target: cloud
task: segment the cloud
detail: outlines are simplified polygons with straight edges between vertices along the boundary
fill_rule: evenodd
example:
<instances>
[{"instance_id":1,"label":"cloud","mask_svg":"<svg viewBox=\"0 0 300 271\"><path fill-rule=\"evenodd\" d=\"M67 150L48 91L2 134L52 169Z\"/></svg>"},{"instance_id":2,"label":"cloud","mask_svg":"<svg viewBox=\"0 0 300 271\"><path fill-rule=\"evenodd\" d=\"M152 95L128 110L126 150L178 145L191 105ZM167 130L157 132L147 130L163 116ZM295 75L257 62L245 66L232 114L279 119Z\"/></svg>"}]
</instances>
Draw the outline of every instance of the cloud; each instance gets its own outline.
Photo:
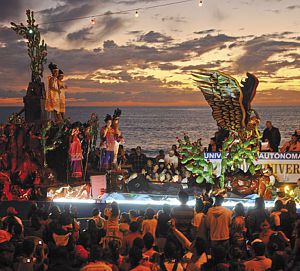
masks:
<instances>
[{"instance_id":1,"label":"cloud","mask_svg":"<svg viewBox=\"0 0 300 271\"><path fill-rule=\"evenodd\" d=\"M109 16L104 16L99 25L102 26L99 32L96 31L96 35L99 40L103 40L105 38L109 35L111 35L121 29L124 25L124 18Z\"/></svg>"},{"instance_id":2,"label":"cloud","mask_svg":"<svg viewBox=\"0 0 300 271\"><path fill-rule=\"evenodd\" d=\"M231 63L231 61L223 61L217 60L219 61L214 61L209 63L196 65L191 65L185 66L180 69L183 71L188 71L190 72L202 69L207 69L218 70L221 66L222 64L227 63Z\"/></svg>"},{"instance_id":3,"label":"cloud","mask_svg":"<svg viewBox=\"0 0 300 271\"><path fill-rule=\"evenodd\" d=\"M102 9L110 2L107 0L91 0L87 1L71 0L63 0L65 1L58 2L58 4L52 7L39 11L39 14L42 21L41 26L44 32L58 32L56 33L66 32L70 26L74 25L74 20L68 20L73 18L77 18L89 15L97 9ZM52 23L56 21L58 23Z\"/></svg>"},{"instance_id":4,"label":"cloud","mask_svg":"<svg viewBox=\"0 0 300 271\"><path fill-rule=\"evenodd\" d=\"M145 34L140 36L138 40L139 42L154 43L163 43L168 42L173 40L174 39L169 36L164 35L158 32L153 31L149 31L149 32Z\"/></svg>"},{"instance_id":5,"label":"cloud","mask_svg":"<svg viewBox=\"0 0 300 271\"><path fill-rule=\"evenodd\" d=\"M211 34L215 32L216 32L220 31L216 29L206 29L208 30L203 30L195 32L193 33L195 34L204 35Z\"/></svg>"},{"instance_id":6,"label":"cloud","mask_svg":"<svg viewBox=\"0 0 300 271\"><path fill-rule=\"evenodd\" d=\"M127 31L127 34L130 35L136 35L134 36L138 35L141 35L143 31L139 30L135 30L131 31Z\"/></svg>"},{"instance_id":7,"label":"cloud","mask_svg":"<svg viewBox=\"0 0 300 271\"><path fill-rule=\"evenodd\" d=\"M268 65L268 59L272 56L284 52L288 50L292 50L299 47L300 43L289 41L281 41L270 39L270 37L266 35L262 35L254 38L246 42L243 47L245 51L243 55L237 59L236 64L236 68L238 72L266 70L266 65ZM273 66L272 72L276 71Z\"/></svg>"},{"instance_id":8,"label":"cloud","mask_svg":"<svg viewBox=\"0 0 300 271\"><path fill-rule=\"evenodd\" d=\"M122 0L120 1L115 1L116 4L132 5L134 5L142 3L146 3L161 2L161 0Z\"/></svg>"},{"instance_id":9,"label":"cloud","mask_svg":"<svg viewBox=\"0 0 300 271\"><path fill-rule=\"evenodd\" d=\"M117 32L125 26L125 19L123 18L118 17L114 17L110 15L106 15L106 16L96 20L96 24L94 26L86 27L83 28L68 34L67 33L67 37L68 41L75 43L78 45L82 45L83 47L88 41L90 45L91 42L98 42L102 41L108 36L110 36Z\"/></svg>"},{"instance_id":10,"label":"cloud","mask_svg":"<svg viewBox=\"0 0 300 271\"><path fill-rule=\"evenodd\" d=\"M295 90L288 90L274 89L270 89L272 90L264 91L258 91L254 100L253 104L256 105L265 105L267 104L275 106L291 105L291 106L300 104L300 98L299 91Z\"/></svg>"},{"instance_id":11,"label":"cloud","mask_svg":"<svg viewBox=\"0 0 300 271\"><path fill-rule=\"evenodd\" d=\"M221 47L227 42L233 41L237 39L236 37L232 37L224 34L219 34L221 35L214 35L216 36L208 35L204 37L197 38L189 40L176 44L172 49L179 51L187 52L191 52L195 53L199 56L207 52Z\"/></svg>"},{"instance_id":12,"label":"cloud","mask_svg":"<svg viewBox=\"0 0 300 271\"><path fill-rule=\"evenodd\" d=\"M20 19L25 17L25 10L28 9L35 10L40 1L38 0L2 0L1 2L0 15L0 22L4 22L6 23L12 21L16 22L17 24Z\"/></svg>"},{"instance_id":13,"label":"cloud","mask_svg":"<svg viewBox=\"0 0 300 271\"><path fill-rule=\"evenodd\" d=\"M164 70L175 70L179 68L179 66L177 65L175 65L171 63L162 63L164 64L159 64L158 67L159 69Z\"/></svg>"},{"instance_id":14,"label":"cloud","mask_svg":"<svg viewBox=\"0 0 300 271\"><path fill-rule=\"evenodd\" d=\"M268 9L264 11L274 13L277 14L278 14L282 11L278 9Z\"/></svg>"},{"instance_id":15,"label":"cloud","mask_svg":"<svg viewBox=\"0 0 300 271\"><path fill-rule=\"evenodd\" d=\"M169 16L161 18L161 21L166 22L168 21L178 23L185 23L187 22L187 18L186 17L178 16Z\"/></svg>"},{"instance_id":16,"label":"cloud","mask_svg":"<svg viewBox=\"0 0 300 271\"><path fill-rule=\"evenodd\" d=\"M300 5L290 5L292 6L287 6L287 9L292 10L299 9L300 7Z\"/></svg>"},{"instance_id":17,"label":"cloud","mask_svg":"<svg viewBox=\"0 0 300 271\"><path fill-rule=\"evenodd\" d=\"M87 27L80 30L70 33L67 35L67 39L71 41L82 41L91 40L90 36L91 36L92 33L91 32L92 27Z\"/></svg>"}]
</instances>

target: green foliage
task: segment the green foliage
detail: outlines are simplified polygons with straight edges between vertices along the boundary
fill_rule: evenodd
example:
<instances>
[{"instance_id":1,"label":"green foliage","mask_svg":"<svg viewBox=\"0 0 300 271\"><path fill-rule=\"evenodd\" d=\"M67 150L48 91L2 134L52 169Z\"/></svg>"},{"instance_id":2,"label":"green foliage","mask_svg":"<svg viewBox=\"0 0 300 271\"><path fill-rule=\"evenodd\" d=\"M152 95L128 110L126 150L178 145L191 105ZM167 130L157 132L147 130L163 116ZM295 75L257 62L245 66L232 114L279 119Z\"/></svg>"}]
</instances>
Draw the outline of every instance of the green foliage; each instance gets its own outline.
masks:
<instances>
[{"instance_id":1,"label":"green foliage","mask_svg":"<svg viewBox=\"0 0 300 271\"><path fill-rule=\"evenodd\" d=\"M48 135L53 128L53 124L50 120L44 128L42 128L41 135L41 143L43 151L44 157L44 167L47 167L47 161L46 156L49 151L52 151L59 147L63 142L63 138L68 137L70 133L68 129L66 129L66 123L63 123L59 125L58 129L55 133L55 134L53 138L49 143L48 136Z\"/></svg>"},{"instance_id":2,"label":"green foliage","mask_svg":"<svg viewBox=\"0 0 300 271\"><path fill-rule=\"evenodd\" d=\"M252 176L261 169L261 165L256 165L255 161L258 157L259 148L257 142L258 144L258 139L250 134L246 131L238 132L232 132L227 140L223 142L222 151L221 175L224 176L225 172L233 172L237 170L241 169L245 172L249 172Z\"/></svg>"},{"instance_id":3,"label":"green foliage","mask_svg":"<svg viewBox=\"0 0 300 271\"><path fill-rule=\"evenodd\" d=\"M200 140L195 142L191 142L189 136L185 135L183 140L180 139L178 140L179 146L178 150L181 157L181 162L185 167L189 171L196 177L196 182L200 184L205 181L212 184L214 183L213 178L214 178L213 171L213 164L210 162L205 160L204 155L204 151Z\"/></svg>"},{"instance_id":4,"label":"green foliage","mask_svg":"<svg viewBox=\"0 0 300 271\"><path fill-rule=\"evenodd\" d=\"M17 34L22 36L27 42L28 52L31 62L30 66L32 73L32 82L41 82L41 78L43 77L43 72L44 68L43 66L47 61L46 57L47 55L47 44L41 38L39 29L37 24L35 24L34 14L30 10L26 10L27 20L27 27L21 22L18 26L15 22L11 22L12 28Z\"/></svg>"}]
</instances>

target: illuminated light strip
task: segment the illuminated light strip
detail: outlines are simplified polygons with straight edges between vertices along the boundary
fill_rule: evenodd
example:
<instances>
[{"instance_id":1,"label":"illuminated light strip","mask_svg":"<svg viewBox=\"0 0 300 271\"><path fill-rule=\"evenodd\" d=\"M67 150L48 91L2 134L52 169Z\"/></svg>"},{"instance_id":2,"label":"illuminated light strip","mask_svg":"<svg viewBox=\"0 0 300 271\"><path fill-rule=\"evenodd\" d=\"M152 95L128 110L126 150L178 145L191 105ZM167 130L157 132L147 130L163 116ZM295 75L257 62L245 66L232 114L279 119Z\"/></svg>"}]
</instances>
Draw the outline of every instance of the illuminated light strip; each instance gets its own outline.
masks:
<instances>
[{"instance_id":1,"label":"illuminated light strip","mask_svg":"<svg viewBox=\"0 0 300 271\"><path fill-rule=\"evenodd\" d=\"M179 200L175 198L169 198L169 200L135 200L119 199L121 200L115 199L109 199L102 203L109 203L116 202L121 205L123 204L134 205L139 205L146 206L144 205L160 206L166 204L172 205L175 206L179 206L180 204ZM232 208L238 203L242 203L247 208L256 206L255 205L255 200L249 200L245 201L245 199L235 199L237 200L230 199L226 200L226 198L222 206ZM98 202L97 200L91 199L81 199L71 198L73 199L65 198L57 198L59 199L54 199L53 202L60 203L74 203L93 204ZM274 207L274 201L265 201L265 206L266 208L270 208ZM194 207L196 202L195 199L194 199L187 202L188 207L189 206ZM300 205L298 203L295 208L300 209Z\"/></svg>"},{"instance_id":2,"label":"illuminated light strip","mask_svg":"<svg viewBox=\"0 0 300 271\"><path fill-rule=\"evenodd\" d=\"M156 200L158 201L150 200L118 200L110 199L106 200L106 204L107 203L117 202L119 204L124 204L145 205L161 205L166 204L179 206L180 204L179 200L178 200L174 198L171 200ZM237 203L241 203L246 207L253 207L255 206L255 202L256 201L252 200L254 202L243 202L243 200L239 199L235 200L225 200L223 204L224 207L234 207ZM269 208L274 207L274 202L272 201L266 201L265 204L266 208ZM196 202L194 201L196 200L191 200L187 202L187 205L190 206L194 207Z\"/></svg>"}]
</instances>

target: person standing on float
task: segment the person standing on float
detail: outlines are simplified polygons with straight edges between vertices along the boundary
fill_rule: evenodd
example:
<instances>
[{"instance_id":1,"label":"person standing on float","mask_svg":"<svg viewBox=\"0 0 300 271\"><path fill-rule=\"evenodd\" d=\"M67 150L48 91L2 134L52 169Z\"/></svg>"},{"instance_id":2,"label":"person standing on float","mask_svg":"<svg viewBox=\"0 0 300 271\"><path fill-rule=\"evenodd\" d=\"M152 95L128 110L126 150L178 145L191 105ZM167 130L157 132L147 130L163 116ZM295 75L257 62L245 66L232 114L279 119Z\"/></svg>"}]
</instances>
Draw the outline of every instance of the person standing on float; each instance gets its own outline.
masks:
<instances>
[{"instance_id":1,"label":"person standing on float","mask_svg":"<svg viewBox=\"0 0 300 271\"><path fill-rule=\"evenodd\" d=\"M60 92L58 84L58 78L59 70L56 64L54 64L51 62L48 66L50 70L52 75L48 77L48 89L46 92L45 110L50 113L50 119L51 117L51 112L53 112L55 122L59 122L61 119L59 112L60 112Z\"/></svg>"},{"instance_id":2,"label":"person standing on float","mask_svg":"<svg viewBox=\"0 0 300 271\"><path fill-rule=\"evenodd\" d=\"M115 131L112 127L112 119L111 115L106 115L105 122L106 125L101 128L100 133L100 147L101 151L100 158L100 170L103 171L110 170L113 162L114 157L115 141Z\"/></svg>"},{"instance_id":3,"label":"person standing on float","mask_svg":"<svg viewBox=\"0 0 300 271\"><path fill-rule=\"evenodd\" d=\"M114 130L115 139L114 148L114 155L113 162L114 166L118 167L117 163L118 164L117 160L119 151L119 146L124 143L124 139L120 130L119 125L119 118L121 114L121 110L117 109L114 114L112 122L112 127Z\"/></svg>"},{"instance_id":4,"label":"person standing on float","mask_svg":"<svg viewBox=\"0 0 300 271\"><path fill-rule=\"evenodd\" d=\"M58 75L58 79L59 97L59 105L60 103L59 109L59 113L61 121L63 121L65 117L66 108L66 104L65 89L67 89L67 85L63 82L64 74L62 70L59 70Z\"/></svg>"}]
</instances>

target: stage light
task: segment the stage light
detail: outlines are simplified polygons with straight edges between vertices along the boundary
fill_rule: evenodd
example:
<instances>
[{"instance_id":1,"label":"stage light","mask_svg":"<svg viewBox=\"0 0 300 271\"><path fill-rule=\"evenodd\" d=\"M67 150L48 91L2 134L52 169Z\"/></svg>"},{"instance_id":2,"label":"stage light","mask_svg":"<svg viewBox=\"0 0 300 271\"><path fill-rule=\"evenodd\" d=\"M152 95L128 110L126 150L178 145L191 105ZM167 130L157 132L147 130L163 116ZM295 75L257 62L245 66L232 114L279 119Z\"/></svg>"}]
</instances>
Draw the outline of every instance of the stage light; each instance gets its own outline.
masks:
<instances>
[{"instance_id":1,"label":"stage light","mask_svg":"<svg viewBox=\"0 0 300 271\"><path fill-rule=\"evenodd\" d=\"M138 10L136 10L135 15L136 19L137 18L139 17L139 13Z\"/></svg>"},{"instance_id":2,"label":"stage light","mask_svg":"<svg viewBox=\"0 0 300 271\"><path fill-rule=\"evenodd\" d=\"M198 4L199 7L202 7L203 6L203 2L204 1L200 0Z\"/></svg>"},{"instance_id":3,"label":"stage light","mask_svg":"<svg viewBox=\"0 0 300 271\"><path fill-rule=\"evenodd\" d=\"M92 18L91 20L91 24L94 25L96 24L96 22L95 18Z\"/></svg>"}]
</instances>

